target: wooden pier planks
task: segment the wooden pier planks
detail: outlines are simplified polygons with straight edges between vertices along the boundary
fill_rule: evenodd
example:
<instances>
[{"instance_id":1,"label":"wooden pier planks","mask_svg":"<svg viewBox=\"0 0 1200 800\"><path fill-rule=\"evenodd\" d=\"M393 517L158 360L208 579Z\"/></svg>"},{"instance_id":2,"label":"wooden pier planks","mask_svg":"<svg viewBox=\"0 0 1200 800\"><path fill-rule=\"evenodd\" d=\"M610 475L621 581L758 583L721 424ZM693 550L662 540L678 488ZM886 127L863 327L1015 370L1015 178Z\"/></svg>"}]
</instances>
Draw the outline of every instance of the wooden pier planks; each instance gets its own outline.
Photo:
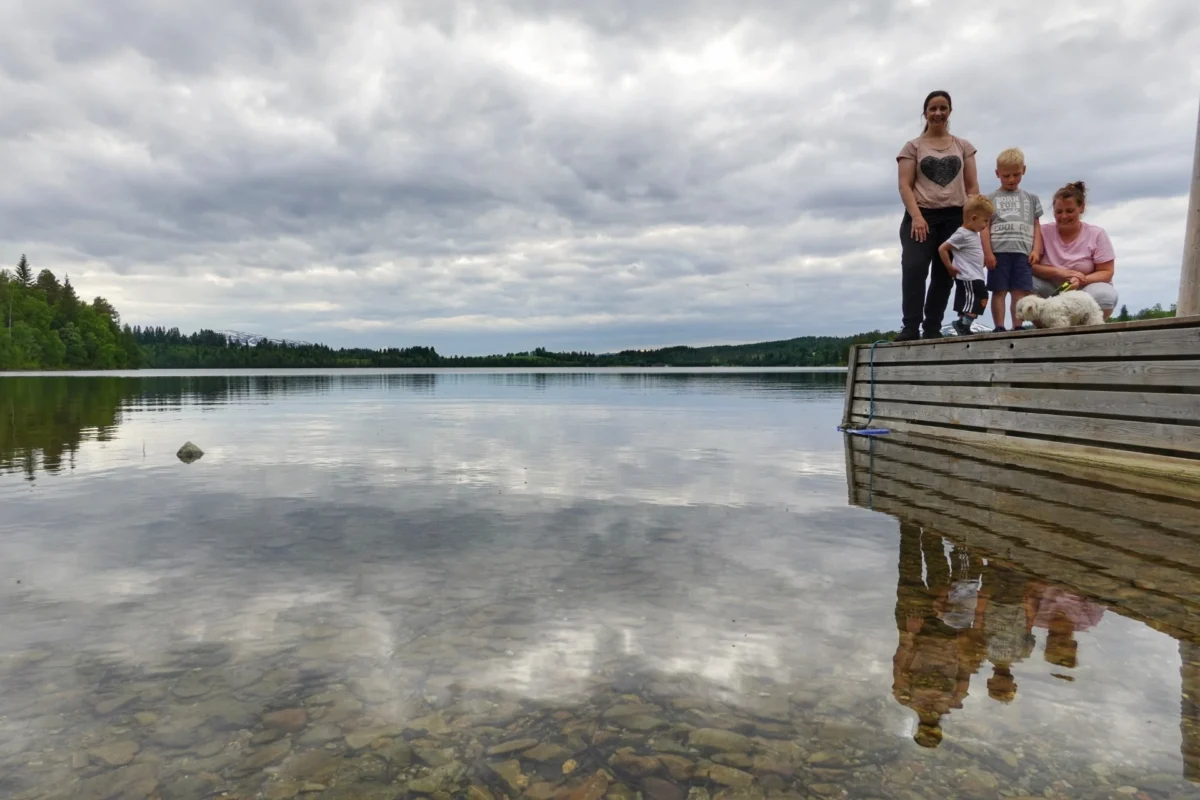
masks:
<instances>
[{"instance_id":1,"label":"wooden pier planks","mask_svg":"<svg viewBox=\"0 0 1200 800\"><path fill-rule=\"evenodd\" d=\"M1054 447L1061 443L1191 461L1200 466L1200 318L1190 317L1048 331L1024 331L925 341L856 346L850 357L844 425L870 425L948 437L964 436L983 443L1020 439L1026 448Z\"/></svg>"}]
</instances>

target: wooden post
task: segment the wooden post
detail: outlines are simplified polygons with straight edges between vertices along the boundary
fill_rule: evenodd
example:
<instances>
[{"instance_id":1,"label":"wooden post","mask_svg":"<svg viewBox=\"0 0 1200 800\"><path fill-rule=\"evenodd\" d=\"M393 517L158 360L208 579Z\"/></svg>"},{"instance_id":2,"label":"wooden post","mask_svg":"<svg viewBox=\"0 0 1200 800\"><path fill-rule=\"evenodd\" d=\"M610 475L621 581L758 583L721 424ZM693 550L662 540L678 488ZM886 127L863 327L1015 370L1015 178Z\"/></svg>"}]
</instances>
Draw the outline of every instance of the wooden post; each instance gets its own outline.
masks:
<instances>
[{"instance_id":1,"label":"wooden post","mask_svg":"<svg viewBox=\"0 0 1200 800\"><path fill-rule=\"evenodd\" d=\"M854 400L855 380L859 351L862 345L851 345L848 359L845 403L842 424L844 426L850 424L852 414L851 413Z\"/></svg>"},{"instance_id":2,"label":"wooden post","mask_svg":"<svg viewBox=\"0 0 1200 800\"><path fill-rule=\"evenodd\" d=\"M1196 141L1188 212L1178 301L1176 314L1181 317L1200 315L1200 116L1198 114Z\"/></svg>"}]
</instances>

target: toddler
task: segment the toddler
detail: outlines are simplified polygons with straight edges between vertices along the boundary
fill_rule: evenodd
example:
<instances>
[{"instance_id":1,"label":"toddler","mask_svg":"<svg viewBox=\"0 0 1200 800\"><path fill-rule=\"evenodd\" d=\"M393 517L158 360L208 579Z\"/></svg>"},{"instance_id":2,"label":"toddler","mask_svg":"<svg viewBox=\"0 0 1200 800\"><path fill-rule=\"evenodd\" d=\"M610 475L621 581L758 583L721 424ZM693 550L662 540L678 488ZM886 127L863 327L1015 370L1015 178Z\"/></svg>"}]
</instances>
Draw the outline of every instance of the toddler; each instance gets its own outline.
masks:
<instances>
[{"instance_id":1,"label":"toddler","mask_svg":"<svg viewBox=\"0 0 1200 800\"><path fill-rule=\"evenodd\" d=\"M994 215L982 234L985 264L988 269L987 287L992 293L992 313L995 332L1005 331L1006 300L1011 293L1012 328L1017 330L1021 324L1016 312L1017 301L1033 291L1033 274L1031 265L1038 262L1042 249L1040 218L1044 212L1038 196L1019 188L1026 169L1023 152L1018 148L1009 148L998 154L996 174L1002 186L988 195L995 207Z\"/></svg>"},{"instance_id":2,"label":"toddler","mask_svg":"<svg viewBox=\"0 0 1200 800\"><path fill-rule=\"evenodd\" d=\"M955 280L955 292L954 309L960 317L951 324L958 335L970 335L972 322L986 309L988 298L984 254L980 233L987 228L995 211L994 205L988 197L980 195L970 195L963 208L963 224L937 249L945 267Z\"/></svg>"}]
</instances>

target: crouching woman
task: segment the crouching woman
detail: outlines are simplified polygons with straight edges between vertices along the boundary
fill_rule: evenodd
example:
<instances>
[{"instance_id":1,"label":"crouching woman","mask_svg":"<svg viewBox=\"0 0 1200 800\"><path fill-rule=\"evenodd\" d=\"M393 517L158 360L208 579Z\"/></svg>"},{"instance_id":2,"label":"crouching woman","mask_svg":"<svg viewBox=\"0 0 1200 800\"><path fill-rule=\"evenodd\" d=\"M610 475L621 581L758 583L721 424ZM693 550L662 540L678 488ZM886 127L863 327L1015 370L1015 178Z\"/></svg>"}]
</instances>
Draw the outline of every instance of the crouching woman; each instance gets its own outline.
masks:
<instances>
[{"instance_id":1,"label":"crouching woman","mask_svg":"<svg viewBox=\"0 0 1200 800\"><path fill-rule=\"evenodd\" d=\"M1106 321L1119 301L1113 282L1115 267L1115 254L1109 238L1103 228L1083 222L1081 218L1086 206L1086 186L1081 180L1058 189L1053 198L1054 223L1043 225L1043 252L1038 263L1032 265L1034 276L1034 292L1044 298L1051 297L1063 284L1091 295L1100 307Z\"/></svg>"}]
</instances>

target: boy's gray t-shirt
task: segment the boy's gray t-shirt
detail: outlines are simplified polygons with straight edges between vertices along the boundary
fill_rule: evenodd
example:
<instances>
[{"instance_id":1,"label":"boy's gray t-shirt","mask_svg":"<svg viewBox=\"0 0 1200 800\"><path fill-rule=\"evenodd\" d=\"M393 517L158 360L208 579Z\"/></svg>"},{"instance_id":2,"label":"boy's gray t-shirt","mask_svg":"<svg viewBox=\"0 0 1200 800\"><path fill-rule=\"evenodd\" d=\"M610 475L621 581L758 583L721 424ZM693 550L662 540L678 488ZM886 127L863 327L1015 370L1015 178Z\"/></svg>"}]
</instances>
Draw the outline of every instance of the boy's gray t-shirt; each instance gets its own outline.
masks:
<instances>
[{"instance_id":1,"label":"boy's gray t-shirt","mask_svg":"<svg viewBox=\"0 0 1200 800\"><path fill-rule=\"evenodd\" d=\"M1043 209L1038 196L1021 189L1010 191L1001 188L988 195L996 209L991 221L990 233L991 249L993 253L1030 253L1033 247L1035 221L1043 215Z\"/></svg>"}]
</instances>

